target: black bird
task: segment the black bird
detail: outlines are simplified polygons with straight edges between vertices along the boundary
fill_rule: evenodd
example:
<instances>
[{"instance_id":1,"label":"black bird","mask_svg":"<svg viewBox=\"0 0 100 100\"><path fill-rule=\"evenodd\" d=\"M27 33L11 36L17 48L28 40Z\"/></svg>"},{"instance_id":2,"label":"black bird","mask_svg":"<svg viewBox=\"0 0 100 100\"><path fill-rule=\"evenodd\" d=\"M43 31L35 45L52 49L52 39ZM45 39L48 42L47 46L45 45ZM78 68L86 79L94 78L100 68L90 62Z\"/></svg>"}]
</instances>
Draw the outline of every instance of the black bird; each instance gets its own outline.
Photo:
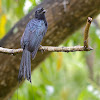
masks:
<instances>
[{"instance_id":1,"label":"black bird","mask_svg":"<svg viewBox=\"0 0 100 100\"><path fill-rule=\"evenodd\" d=\"M26 27L21 39L21 47L23 48L23 52L21 61L20 65L18 78L19 82L22 81L22 77L24 77L24 79L27 78L27 80L31 82L31 55L33 60L35 57L41 42L44 36L47 31L47 22L45 16L45 10L42 8L38 8L35 13L35 18L29 21L29 22Z\"/></svg>"}]
</instances>

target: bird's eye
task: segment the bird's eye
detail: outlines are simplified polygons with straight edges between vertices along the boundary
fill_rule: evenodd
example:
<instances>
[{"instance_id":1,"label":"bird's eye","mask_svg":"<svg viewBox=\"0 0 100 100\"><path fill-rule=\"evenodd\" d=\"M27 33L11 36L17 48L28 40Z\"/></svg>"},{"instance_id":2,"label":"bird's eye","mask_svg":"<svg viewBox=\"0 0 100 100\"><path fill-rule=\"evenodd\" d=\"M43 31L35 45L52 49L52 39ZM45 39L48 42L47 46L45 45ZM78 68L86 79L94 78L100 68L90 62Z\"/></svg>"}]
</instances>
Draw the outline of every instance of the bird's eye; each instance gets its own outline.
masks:
<instances>
[{"instance_id":1,"label":"bird's eye","mask_svg":"<svg viewBox=\"0 0 100 100\"><path fill-rule=\"evenodd\" d=\"M38 14L43 13L41 12L45 9L42 8L40 9L38 9L37 12Z\"/></svg>"}]
</instances>

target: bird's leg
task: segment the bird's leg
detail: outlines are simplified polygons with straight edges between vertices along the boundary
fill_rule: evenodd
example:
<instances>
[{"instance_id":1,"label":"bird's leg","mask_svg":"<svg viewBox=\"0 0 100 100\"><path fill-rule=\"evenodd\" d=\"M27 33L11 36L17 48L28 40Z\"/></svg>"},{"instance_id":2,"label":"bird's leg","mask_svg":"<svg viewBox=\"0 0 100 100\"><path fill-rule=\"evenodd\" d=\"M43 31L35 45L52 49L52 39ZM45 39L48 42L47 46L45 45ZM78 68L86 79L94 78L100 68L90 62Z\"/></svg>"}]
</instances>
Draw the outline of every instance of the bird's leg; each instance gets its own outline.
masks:
<instances>
[{"instance_id":1,"label":"bird's leg","mask_svg":"<svg viewBox=\"0 0 100 100\"><path fill-rule=\"evenodd\" d=\"M39 48L43 46L41 45L39 45ZM41 50L42 55L43 54L43 50Z\"/></svg>"}]
</instances>

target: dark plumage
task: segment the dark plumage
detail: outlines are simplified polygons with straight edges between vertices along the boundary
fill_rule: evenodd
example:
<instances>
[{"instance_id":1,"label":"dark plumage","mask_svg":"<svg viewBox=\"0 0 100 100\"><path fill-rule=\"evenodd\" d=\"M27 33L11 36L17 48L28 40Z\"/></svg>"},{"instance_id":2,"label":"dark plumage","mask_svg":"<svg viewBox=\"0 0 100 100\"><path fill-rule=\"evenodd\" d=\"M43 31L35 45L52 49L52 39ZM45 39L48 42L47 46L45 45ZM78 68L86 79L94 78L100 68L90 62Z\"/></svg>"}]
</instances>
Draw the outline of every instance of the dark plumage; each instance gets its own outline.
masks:
<instances>
[{"instance_id":1,"label":"dark plumage","mask_svg":"<svg viewBox=\"0 0 100 100\"><path fill-rule=\"evenodd\" d=\"M35 18L29 21L29 23L28 23L24 32L21 39L21 47L23 48L23 52L21 61L20 66L18 78L19 82L23 79L22 78L23 76L25 80L25 76L31 83L31 54L33 59L35 58L35 57L41 42L47 30L47 22L45 16L45 10L42 8L38 8L35 13Z\"/></svg>"}]
</instances>

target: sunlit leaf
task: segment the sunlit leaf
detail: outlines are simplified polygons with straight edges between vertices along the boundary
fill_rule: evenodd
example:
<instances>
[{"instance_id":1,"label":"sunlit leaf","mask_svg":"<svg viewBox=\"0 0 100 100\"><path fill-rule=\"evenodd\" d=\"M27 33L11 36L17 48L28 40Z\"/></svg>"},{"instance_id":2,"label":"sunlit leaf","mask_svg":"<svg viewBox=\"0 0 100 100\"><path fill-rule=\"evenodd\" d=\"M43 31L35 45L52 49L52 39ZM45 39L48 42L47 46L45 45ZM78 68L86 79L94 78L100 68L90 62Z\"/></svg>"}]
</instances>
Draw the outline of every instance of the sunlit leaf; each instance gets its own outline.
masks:
<instances>
[{"instance_id":1,"label":"sunlit leaf","mask_svg":"<svg viewBox=\"0 0 100 100\"><path fill-rule=\"evenodd\" d=\"M1 38L5 35L6 31L5 27L7 19L6 20L6 15L4 13L1 17L0 22L0 38Z\"/></svg>"}]
</instances>

